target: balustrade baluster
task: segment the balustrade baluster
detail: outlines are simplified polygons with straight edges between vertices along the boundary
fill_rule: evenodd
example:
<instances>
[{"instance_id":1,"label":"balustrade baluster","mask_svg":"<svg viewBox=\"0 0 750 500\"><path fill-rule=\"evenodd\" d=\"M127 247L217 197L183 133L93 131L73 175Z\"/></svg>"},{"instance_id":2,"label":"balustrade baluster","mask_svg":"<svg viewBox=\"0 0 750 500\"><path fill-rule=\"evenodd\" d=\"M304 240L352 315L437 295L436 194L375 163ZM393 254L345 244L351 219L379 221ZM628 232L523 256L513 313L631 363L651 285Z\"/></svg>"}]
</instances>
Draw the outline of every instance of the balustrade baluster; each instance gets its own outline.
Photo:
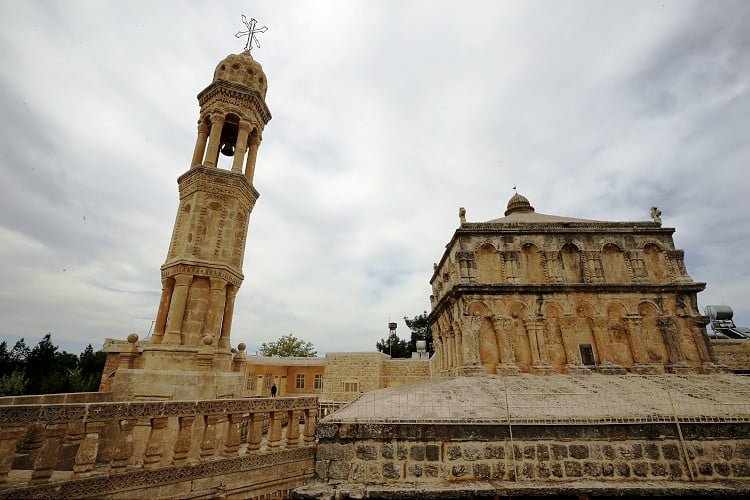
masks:
<instances>
[{"instance_id":1,"label":"balustrade baluster","mask_svg":"<svg viewBox=\"0 0 750 500\"><path fill-rule=\"evenodd\" d=\"M161 463L164 451L163 441L164 433L168 421L168 417L155 417L150 419L151 428L150 430L146 449L144 453L144 468L157 468Z\"/></svg>"},{"instance_id":2,"label":"balustrade baluster","mask_svg":"<svg viewBox=\"0 0 750 500\"><path fill-rule=\"evenodd\" d=\"M178 421L179 423L179 429L175 443L172 462L175 464L179 464L183 463L187 460L192 444L192 427L196 417L194 416L181 416Z\"/></svg>"},{"instance_id":3,"label":"balustrade baluster","mask_svg":"<svg viewBox=\"0 0 750 500\"><path fill-rule=\"evenodd\" d=\"M315 435L317 416L317 409L309 409L305 410L305 417L306 415L303 431L303 443L308 444L315 442Z\"/></svg>"},{"instance_id":4,"label":"balustrade baluster","mask_svg":"<svg viewBox=\"0 0 750 500\"><path fill-rule=\"evenodd\" d=\"M251 413L249 417L248 434L247 440L248 444L246 452L248 453L256 451L260 449L262 439L263 421L266 413Z\"/></svg>"},{"instance_id":5,"label":"balustrade baluster","mask_svg":"<svg viewBox=\"0 0 750 500\"><path fill-rule=\"evenodd\" d=\"M91 471L97 458L99 449L101 432L105 424L103 421L90 421L85 423L85 435L76 453L74 467L73 466L74 475L78 476Z\"/></svg>"},{"instance_id":6,"label":"balustrade baluster","mask_svg":"<svg viewBox=\"0 0 750 500\"><path fill-rule=\"evenodd\" d=\"M34 462L33 470L31 480L32 483L47 482L52 474L52 469L58 462L61 444L67 429L67 423L51 423L46 425L44 432L44 441Z\"/></svg>"},{"instance_id":7,"label":"balustrade baluster","mask_svg":"<svg viewBox=\"0 0 750 500\"><path fill-rule=\"evenodd\" d=\"M300 421L301 412L297 410L290 410L289 413L289 422L287 427L286 438L286 447L288 448L295 447L299 445L300 432L300 426L299 419Z\"/></svg>"},{"instance_id":8,"label":"balustrade baluster","mask_svg":"<svg viewBox=\"0 0 750 500\"><path fill-rule=\"evenodd\" d=\"M22 425L16 427L6 427L0 428L0 484L5 483L14 460L18 441L22 438L26 430Z\"/></svg>"},{"instance_id":9,"label":"balustrade baluster","mask_svg":"<svg viewBox=\"0 0 750 500\"><path fill-rule=\"evenodd\" d=\"M232 456L237 455L240 444L240 425L243 419L243 414L240 413L228 414L228 424L225 440L223 454L227 456Z\"/></svg>"},{"instance_id":10,"label":"balustrade baluster","mask_svg":"<svg viewBox=\"0 0 750 500\"><path fill-rule=\"evenodd\" d=\"M115 443L112 459L111 467L113 471L120 472L124 470L132 456L134 451L133 442L133 429L137 423L137 419L121 419L119 422L119 431Z\"/></svg>"},{"instance_id":11,"label":"balustrade baluster","mask_svg":"<svg viewBox=\"0 0 750 500\"><path fill-rule=\"evenodd\" d=\"M217 415L204 415L204 425L203 436L201 442L201 446L200 455L201 459L209 458L215 454L216 448L216 426L219 416Z\"/></svg>"},{"instance_id":12,"label":"balustrade baluster","mask_svg":"<svg viewBox=\"0 0 750 500\"><path fill-rule=\"evenodd\" d=\"M268 448L276 448L281 446L281 438L282 422L287 412L285 411L274 411L273 410L268 434Z\"/></svg>"}]
</instances>

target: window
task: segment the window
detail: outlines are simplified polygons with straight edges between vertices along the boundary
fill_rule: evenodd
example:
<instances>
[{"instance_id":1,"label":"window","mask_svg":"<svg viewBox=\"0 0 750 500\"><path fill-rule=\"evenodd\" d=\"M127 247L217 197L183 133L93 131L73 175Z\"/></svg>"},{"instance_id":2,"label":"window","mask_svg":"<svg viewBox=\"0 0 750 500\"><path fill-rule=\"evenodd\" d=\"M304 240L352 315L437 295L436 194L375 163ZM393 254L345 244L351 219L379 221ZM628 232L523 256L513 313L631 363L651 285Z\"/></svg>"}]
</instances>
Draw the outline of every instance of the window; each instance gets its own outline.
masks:
<instances>
[{"instance_id":1,"label":"window","mask_svg":"<svg viewBox=\"0 0 750 500\"><path fill-rule=\"evenodd\" d=\"M305 374L296 374L295 381L295 388L298 389L304 389L305 387Z\"/></svg>"},{"instance_id":2,"label":"window","mask_svg":"<svg viewBox=\"0 0 750 500\"><path fill-rule=\"evenodd\" d=\"M595 360L592 346L589 344L580 344L580 349L582 364L591 366L595 364Z\"/></svg>"},{"instance_id":3,"label":"window","mask_svg":"<svg viewBox=\"0 0 750 500\"><path fill-rule=\"evenodd\" d=\"M323 387L323 374L315 374L314 377L314 389L322 389Z\"/></svg>"},{"instance_id":4,"label":"window","mask_svg":"<svg viewBox=\"0 0 750 500\"><path fill-rule=\"evenodd\" d=\"M348 381L343 383L344 385L344 392L359 392L358 382L356 381Z\"/></svg>"}]
</instances>

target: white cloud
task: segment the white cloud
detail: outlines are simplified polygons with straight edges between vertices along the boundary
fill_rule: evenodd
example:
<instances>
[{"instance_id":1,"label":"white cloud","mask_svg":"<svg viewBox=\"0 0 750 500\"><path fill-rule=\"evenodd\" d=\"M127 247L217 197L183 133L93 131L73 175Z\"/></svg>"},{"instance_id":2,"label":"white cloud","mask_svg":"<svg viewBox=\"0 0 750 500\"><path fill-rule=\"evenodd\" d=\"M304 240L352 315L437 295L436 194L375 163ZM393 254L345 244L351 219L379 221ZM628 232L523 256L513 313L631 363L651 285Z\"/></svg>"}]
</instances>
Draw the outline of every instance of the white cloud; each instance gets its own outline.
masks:
<instances>
[{"instance_id":1,"label":"white cloud","mask_svg":"<svg viewBox=\"0 0 750 500\"><path fill-rule=\"evenodd\" d=\"M191 159L198 110L195 95L209 83L218 60L243 46L234 36L243 12L270 26L255 54L269 78L268 104L274 117L265 131L254 183L262 195L251 217L244 283L237 300L233 342L246 341L250 350L289 331L313 342L319 351L370 350L386 332L387 321L429 310L429 276L458 222L457 207L466 206L470 221L500 217L515 183L541 212L609 220L645 219L652 203L663 208L665 225L674 226L693 278L710 283L700 303L724 302L733 306L739 323L750 325L748 240L750 200L745 172L750 146L746 136L750 77L750 8L743 2L702 3L684 2L465 2L260 2L248 13L244 3L180 2L17 1L0 3L0 100L6 121L0 140L0 255L8 265L1 272L0 335L38 337L49 331L62 341L99 344L105 337L147 332L158 305L159 267L165 257L177 204L176 180Z\"/></svg>"}]
</instances>

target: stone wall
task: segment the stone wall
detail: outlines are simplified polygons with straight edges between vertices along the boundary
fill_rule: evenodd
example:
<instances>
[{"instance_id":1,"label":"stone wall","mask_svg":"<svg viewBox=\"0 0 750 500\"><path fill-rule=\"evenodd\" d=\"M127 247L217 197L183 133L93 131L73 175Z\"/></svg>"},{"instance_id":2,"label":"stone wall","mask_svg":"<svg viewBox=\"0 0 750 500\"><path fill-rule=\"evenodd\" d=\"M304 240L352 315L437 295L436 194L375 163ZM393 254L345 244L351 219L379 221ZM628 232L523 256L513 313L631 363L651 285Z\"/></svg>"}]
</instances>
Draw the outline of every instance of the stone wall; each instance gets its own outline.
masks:
<instances>
[{"instance_id":1,"label":"stone wall","mask_svg":"<svg viewBox=\"0 0 750 500\"><path fill-rule=\"evenodd\" d=\"M361 393L383 388L383 365L385 361L390 359L388 355L378 352L339 352L326 354L326 364L324 374L324 380L323 399L337 401L351 401Z\"/></svg>"},{"instance_id":2,"label":"stone wall","mask_svg":"<svg viewBox=\"0 0 750 500\"><path fill-rule=\"evenodd\" d=\"M636 481L721 481L740 482L740 488L750 488L750 426L746 423L703 424L686 422L681 425L682 441L675 424L527 426L437 425L415 425L323 424L318 428L319 442L316 461L317 479L330 483L403 485L408 489L415 483L452 483L466 481L556 482L593 481L631 482Z\"/></svg>"},{"instance_id":3,"label":"stone wall","mask_svg":"<svg viewBox=\"0 0 750 500\"><path fill-rule=\"evenodd\" d=\"M405 384L417 382L429 379L430 375L429 360L393 359L388 359L383 362L383 387L393 387Z\"/></svg>"},{"instance_id":4,"label":"stone wall","mask_svg":"<svg viewBox=\"0 0 750 500\"><path fill-rule=\"evenodd\" d=\"M332 401L351 401L364 392L430 379L429 360L392 359L386 354L378 352L341 352L339 353L327 353L325 358L324 385L322 399Z\"/></svg>"},{"instance_id":5,"label":"stone wall","mask_svg":"<svg viewBox=\"0 0 750 500\"><path fill-rule=\"evenodd\" d=\"M711 339L711 345L718 362L723 365L729 367L732 371L740 373L750 373L750 340L720 339Z\"/></svg>"}]
</instances>

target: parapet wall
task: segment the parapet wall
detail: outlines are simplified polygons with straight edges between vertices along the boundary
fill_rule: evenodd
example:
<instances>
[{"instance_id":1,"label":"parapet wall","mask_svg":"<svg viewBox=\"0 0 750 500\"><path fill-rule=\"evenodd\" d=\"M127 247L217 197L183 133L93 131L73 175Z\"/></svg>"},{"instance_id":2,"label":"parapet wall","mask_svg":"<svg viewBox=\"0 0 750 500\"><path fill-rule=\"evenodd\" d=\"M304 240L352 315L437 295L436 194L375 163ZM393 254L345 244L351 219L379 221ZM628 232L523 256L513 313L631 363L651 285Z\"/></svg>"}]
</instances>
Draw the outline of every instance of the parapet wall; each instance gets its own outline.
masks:
<instances>
[{"instance_id":1,"label":"parapet wall","mask_svg":"<svg viewBox=\"0 0 750 500\"><path fill-rule=\"evenodd\" d=\"M247 498L269 495L285 497L292 488L312 479L314 464L315 428L318 412L317 398L265 398L186 401L165 401L0 406L0 498L216 498L228 496Z\"/></svg>"},{"instance_id":2,"label":"parapet wall","mask_svg":"<svg viewBox=\"0 0 750 500\"><path fill-rule=\"evenodd\" d=\"M570 489L585 493L591 482L608 483L621 494L631 489L661 493L666 489L684 494L694 490L696 483L716 482L736 493L742 491L750 492L750 423L685 423L678 427L672 423L546 426L534 425L433 425L425 426L406 424L323 424L318 428L319 441L315 474L333 496L337 494L345 497L356 490L377 498L376 491L384 487L404 495L433 491L435 498L448 497L461 491L478 497L477 484L502 484L507 491L528 494L526 486L553 483L557 493ZM298 498L308 498L307 493L321 494L321 482L316 486L297 489Z\"/></svg>"},{"instance_id":3,"label":"parapet wall","mask_svg":"<svg viewBox=\"0 0 750 500\"><path fill-rule=\"evenodd\" d=\"M750 373L750 340L718 339L711 339L710 342L718 362L728 367L733 371L737 373Z\"/></svg>"}]
</instances>

